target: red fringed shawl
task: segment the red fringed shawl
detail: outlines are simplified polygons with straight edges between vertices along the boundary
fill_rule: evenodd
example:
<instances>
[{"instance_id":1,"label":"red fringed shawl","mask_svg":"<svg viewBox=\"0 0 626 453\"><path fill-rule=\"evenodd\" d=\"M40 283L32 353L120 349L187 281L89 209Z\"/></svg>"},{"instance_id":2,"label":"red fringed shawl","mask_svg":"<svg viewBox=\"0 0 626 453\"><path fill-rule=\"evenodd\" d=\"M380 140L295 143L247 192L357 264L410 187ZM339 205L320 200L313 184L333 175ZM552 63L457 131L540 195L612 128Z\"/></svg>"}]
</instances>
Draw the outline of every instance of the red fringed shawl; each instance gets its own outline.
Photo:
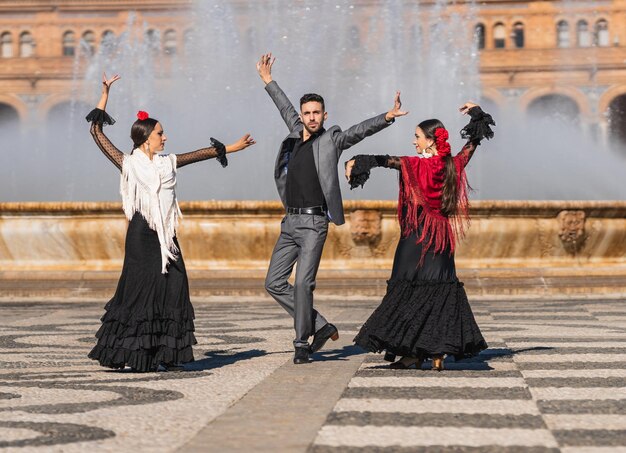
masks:
<instances>
[{"instance_id":1,"label":"red fringed shawl","mask_svg":"<svg viewBox=\"0 0 626 453\"><path fill-rule=\"evenodd\" d=\"M422 252L422 259L427 251L434 247L433 252L442 254L449 246L450 254L454 253L456 237L463 237L469 222L468 207L468 187L465 170L465 166L468 160L465 154L461 153L453 158L457 172L458 193L456 215L449 217L441 212L441 206L445 174L445 157L451 153L447 141L442 153L438 143L438 155L429 158L409 157L401 157L401 170L398 213L403 238L418 230L418 225L423 225L422 232L417 242L423 243Z\"/></svg>"}]
</instances>

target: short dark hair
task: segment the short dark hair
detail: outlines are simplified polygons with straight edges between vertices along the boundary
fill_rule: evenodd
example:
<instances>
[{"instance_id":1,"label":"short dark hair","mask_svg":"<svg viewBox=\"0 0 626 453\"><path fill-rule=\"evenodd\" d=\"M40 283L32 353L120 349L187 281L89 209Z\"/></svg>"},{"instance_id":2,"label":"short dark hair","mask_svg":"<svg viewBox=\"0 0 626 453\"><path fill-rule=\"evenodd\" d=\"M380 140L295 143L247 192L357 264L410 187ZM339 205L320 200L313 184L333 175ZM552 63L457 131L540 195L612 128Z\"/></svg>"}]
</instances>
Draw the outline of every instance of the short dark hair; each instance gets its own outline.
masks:
<instances>
[{"instance_id":1,"label":"short dark hair","mask_svg":"<svg viewBox=\"0 0 626 453\"><path fill-rule=\"evenodd\" d=\"M153 118L147 118L143 120L136 120L132 126L130 136L133 143L133 149L137 148L141 145L148 140L148 138L153 131L158 122L159 121Z\"/></svg>"},{"instance_id":2,"label":"short dark hair","mask_svg":"<svg viewBox=\"0 0 626 453\"><path fill-rule=\"evenodd\" d=\"M309 93L303 95L300 100L300 106L302 109L302 105L309 102L317 102L321 103L322 107L322 110L325 111L325 105L323 97L318 94L313 93Z\"/></svg>"}]
</instances>

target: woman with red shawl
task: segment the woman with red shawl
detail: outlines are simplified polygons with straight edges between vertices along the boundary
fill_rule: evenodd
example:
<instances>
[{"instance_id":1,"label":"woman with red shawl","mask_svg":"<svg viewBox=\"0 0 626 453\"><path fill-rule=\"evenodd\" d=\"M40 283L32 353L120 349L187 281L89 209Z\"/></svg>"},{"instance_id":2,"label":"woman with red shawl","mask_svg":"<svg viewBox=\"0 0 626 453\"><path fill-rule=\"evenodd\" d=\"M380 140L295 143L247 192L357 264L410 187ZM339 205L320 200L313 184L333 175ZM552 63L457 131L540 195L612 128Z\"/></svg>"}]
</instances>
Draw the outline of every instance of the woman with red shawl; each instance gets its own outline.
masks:
<instances>
[{"instance_id":1,"label":"woman with red shawl","mask_svg":"<svg viewBox=\"0 0 626 453\"><path fill-rule=\"evenodd\" d=\"M384 359L394 362L396 354L404 357L389 366L394 369L421 368L423 360L432 358L432 368L441 371L445 354L459 359L477 354L488 347L473 316L462 282L457 279L454 256L456 238L462 237L468 222L468 188L465 169L481 139L494 137L490 125L495 125L492 118L475 104L467 103L460 108L461 112L470 115L471 121L461 132L461 136L468 140L460 153L452 157L447 131L441 121L434 119L423 121L416 127L414 144L419 155L399 157L359 155L346 163L346 175L352 188L363 185L369 177L370 170L375 167L395 168L400 172L398 213L401 229L401 238L396 250L392 272L385 297L363 326L354 340L356 344L372 352L388 351Z\"/></svg>"}]
</instances>

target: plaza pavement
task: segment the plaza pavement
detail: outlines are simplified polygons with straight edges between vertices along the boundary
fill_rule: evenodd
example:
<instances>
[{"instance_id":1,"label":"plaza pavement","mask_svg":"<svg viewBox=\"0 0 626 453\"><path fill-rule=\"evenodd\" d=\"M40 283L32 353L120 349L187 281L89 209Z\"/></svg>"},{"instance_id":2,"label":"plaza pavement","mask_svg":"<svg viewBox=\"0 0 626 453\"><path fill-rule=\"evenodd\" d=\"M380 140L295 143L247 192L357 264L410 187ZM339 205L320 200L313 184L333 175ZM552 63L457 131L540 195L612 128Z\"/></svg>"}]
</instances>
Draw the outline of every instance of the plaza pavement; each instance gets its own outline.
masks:
<instances>
[{"instance_id":1,"label":"plaza pavement","mask_svg":"<svg viewBox=\"0 0 626 453\"><path fill-rule=\"evenodd\" d=\"M477 358L457 363L446 360L446 371L416 370L398 371L386 369L380 355L367 354L352 345L351 339L378 301L331 297L316 302L317 307L339 327L341 338L313 356L313 364L292 365L292 324L282 309L266 298L230 298L195 302L198 345L194 349L197 362L187 365L185 372L140 374L108 370L87 359L105 302L63 301L0 301L0 447L2 451L115 452L223 452L230 451L317 452L528 452L601 453L626 452L626 305L624 300L476 300L472 300L473 310L490 346Z\"/></svg>"}]
</instances>

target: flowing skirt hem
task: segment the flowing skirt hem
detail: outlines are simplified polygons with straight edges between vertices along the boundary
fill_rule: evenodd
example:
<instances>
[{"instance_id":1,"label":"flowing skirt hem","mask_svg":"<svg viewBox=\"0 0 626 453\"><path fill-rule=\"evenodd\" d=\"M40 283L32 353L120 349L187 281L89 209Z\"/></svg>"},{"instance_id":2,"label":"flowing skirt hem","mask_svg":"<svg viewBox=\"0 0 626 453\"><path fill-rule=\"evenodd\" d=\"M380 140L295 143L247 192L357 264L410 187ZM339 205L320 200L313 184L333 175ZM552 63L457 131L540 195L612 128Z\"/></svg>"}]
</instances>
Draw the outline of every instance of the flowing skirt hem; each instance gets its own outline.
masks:
<instances>
[{"instance_id":1,"label":"flowing skirt hem","mask_svg":"<svg viewBox=\"0 0 626 453\"><path fill-rule=\"evenodd\" d=\"M385 297L379 306L365 323L353 341L358 345L371 352L380 352L384 350L400 356L421 357L425 358L443 354L453 356L458 360L476 355L488 347L474 318L462 283L457 280L444 281L432 280L417 281L399 280L389 280Z\"/></svg>"}]
</instances>

